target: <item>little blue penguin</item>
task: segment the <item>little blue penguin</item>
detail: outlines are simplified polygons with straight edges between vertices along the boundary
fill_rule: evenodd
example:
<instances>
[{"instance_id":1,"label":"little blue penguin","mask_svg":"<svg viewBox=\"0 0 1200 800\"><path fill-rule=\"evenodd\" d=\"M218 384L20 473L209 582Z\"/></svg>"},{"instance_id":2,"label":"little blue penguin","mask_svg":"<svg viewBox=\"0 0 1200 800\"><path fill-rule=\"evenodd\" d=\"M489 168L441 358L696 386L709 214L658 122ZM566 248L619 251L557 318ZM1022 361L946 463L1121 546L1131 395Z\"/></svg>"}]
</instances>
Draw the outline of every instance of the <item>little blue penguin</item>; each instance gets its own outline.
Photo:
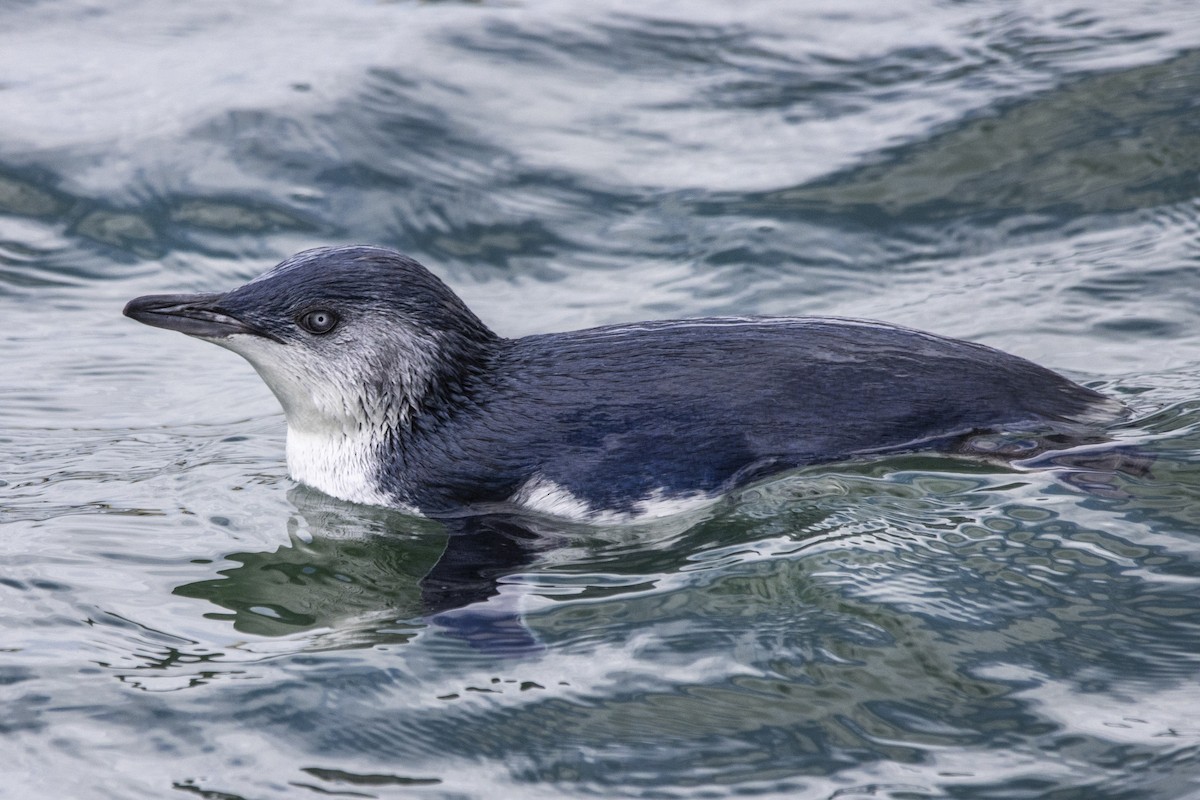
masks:
<instances>
[{"instance_id":1,"label":"little blue penguin","mask_svg":"<svg viewBox=\"0 0 1200 800\"><path fill-rule=\"evenodd\" d=\"M802 466L917 450L956 452L972 436L1008 431L1064 437L1116 420L1124 413L1121 404L1029 361L988 347L880 322L818 317L711 318L645 322L509 339L494 334L445 284L415 260L386 248L350 246L303 251L239 288L224 293L142 296L129 302L123 313L145 324L182 332L233 350L250 362L277 397L287 417L287 468L294 479L338 498L435 517L459 515L477 509L515 508L594 522L623 521L686 510L755 479Z\"/></svg>"}]
</instances>

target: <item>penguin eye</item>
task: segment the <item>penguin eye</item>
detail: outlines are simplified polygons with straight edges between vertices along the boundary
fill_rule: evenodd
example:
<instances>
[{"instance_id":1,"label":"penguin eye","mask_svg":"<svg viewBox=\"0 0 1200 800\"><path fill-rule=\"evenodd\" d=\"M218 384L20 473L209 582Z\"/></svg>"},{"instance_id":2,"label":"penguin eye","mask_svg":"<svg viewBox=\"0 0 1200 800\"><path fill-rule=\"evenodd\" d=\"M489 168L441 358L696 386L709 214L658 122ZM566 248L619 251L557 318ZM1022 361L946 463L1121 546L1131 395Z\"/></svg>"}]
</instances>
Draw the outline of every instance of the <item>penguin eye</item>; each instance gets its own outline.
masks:
<instances>
[{"instance_id":1,"label":"penguin eye","mask_svg":"<svg viewBox=\"0 0 1200 800\"><path fill-rule=\"evenodd\" d=\"M338 316L332 311L324 309L315 309L302 314L297 318L297 322L304 330L317 335L328 333L338 324Z\"/></svg>"}]
</instances>

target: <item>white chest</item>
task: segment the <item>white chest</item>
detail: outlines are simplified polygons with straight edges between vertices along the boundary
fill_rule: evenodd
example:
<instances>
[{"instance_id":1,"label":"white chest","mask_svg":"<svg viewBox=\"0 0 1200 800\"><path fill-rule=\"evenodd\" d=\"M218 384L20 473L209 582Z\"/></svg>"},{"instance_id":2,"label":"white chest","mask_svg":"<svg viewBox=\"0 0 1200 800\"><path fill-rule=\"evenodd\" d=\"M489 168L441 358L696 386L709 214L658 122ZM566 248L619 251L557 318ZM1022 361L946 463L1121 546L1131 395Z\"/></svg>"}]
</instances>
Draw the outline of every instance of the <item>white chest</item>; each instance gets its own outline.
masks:
<instances>
[{"instance_id":1,"label":"white chest","mask_svg":"<svg viewBox=\"0 0 1200 800\"><path fill-rule=\"evenodd\" d=\"M293 479L333 496L350 502L387 507L399 507L388 495L380 491L376 477L378 473L377 450L370 437L346 433L342 431L314 432L295 429L289 426L286 449L288 469Z\"/></svg>"}]
</instances>

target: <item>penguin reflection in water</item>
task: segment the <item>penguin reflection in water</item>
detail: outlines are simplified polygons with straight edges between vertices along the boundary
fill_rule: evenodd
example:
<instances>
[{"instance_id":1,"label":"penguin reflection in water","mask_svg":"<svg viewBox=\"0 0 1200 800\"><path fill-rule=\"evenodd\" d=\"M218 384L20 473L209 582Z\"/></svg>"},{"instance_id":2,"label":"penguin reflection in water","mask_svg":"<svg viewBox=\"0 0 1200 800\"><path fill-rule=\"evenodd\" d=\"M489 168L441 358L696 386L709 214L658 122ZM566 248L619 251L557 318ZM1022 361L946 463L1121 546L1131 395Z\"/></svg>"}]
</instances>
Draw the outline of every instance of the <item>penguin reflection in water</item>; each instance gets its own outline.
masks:
<instances>
[{"instance_id":1,"label":"penguin reflection in water","mask_svg":"<svg viewBox=\"0 0 1200 800\"><path fill-rule=\"evenodd\" d=\"M529 512L603 524L669 514L710 502L736 487L790 468L920 450L993 457L994 434L1016 432L1036 437L1037 450L1102 440L1099 428L1122 417L1122 405L1033 363L988 347L878 322L824 318L718 318L647 322L509 339L493 334L446 285L414 260L388 249L355 246L304 251L241 287L218 294L144 296L128 302L124 313L140 322L189 334L238 352L252 364L280 401L287 418L287 464L293 478L341 499L452 520L451 529L480 513Z\"/></svg>"}]
</instances>

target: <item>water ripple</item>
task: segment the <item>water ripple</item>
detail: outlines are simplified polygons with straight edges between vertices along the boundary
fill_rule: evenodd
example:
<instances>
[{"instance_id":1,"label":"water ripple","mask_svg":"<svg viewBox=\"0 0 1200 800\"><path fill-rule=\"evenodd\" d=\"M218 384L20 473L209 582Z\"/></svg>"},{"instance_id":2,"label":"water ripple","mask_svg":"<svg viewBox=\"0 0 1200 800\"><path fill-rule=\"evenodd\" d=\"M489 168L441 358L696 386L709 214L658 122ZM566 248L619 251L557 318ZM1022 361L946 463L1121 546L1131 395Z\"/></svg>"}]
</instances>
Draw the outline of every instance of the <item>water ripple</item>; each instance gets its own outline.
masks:
<instances>
[{"instance_id":1,"label":"water ripple","mask_svg":"<svg viewBox=\"0 0 1200 800\"><path fill-rule=\"evenodd\" d=\"M1192 1L1080 7L911 3L694 3L403 3L177 7L127 0L98 9L69 2L7 4L0 27L0 307L7 325L0 339L0 732L10 792L27 797L290 797L309 792L381 797L1020 797L1175 798L1195 794L1200 499L1197 311L1200 37ZM607 529L525 518L518 558L496 560L489 541L454 542L437 523L334 501L287 479L280 408L249 366L202 343L132 325L119 310L135 294L227 288L304 247L353 240L396 246L429 263L495 329L510 335L658 316L809 313L876 317L994 344L1064 371L1129 403L1133 416L1110 434L1143 469L1130 475L1065 462L1007 467L916 455L799 471L759 483L691 516Z\"/></svg>"}]
</instances>

